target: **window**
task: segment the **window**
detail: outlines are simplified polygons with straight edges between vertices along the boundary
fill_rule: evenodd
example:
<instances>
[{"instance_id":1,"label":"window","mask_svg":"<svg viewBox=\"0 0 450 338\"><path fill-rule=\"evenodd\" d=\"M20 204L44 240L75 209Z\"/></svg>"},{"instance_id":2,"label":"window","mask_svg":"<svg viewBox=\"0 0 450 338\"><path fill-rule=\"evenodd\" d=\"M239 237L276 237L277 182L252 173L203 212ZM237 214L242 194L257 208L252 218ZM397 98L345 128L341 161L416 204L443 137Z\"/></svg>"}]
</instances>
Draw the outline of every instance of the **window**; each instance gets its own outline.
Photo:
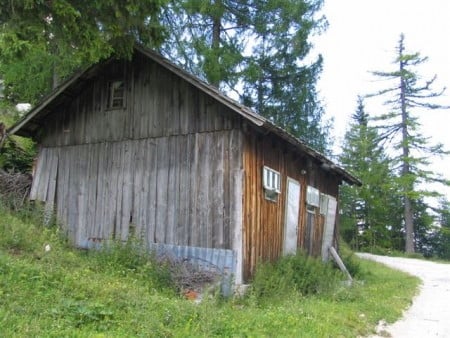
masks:
<instances>
[{"instance_id":1,"label":"window","mask_svg":"<svg viewBox=\"0 0 450 338\"><path fill-rule=\"evenodd\" d=\"M320 201L320 194L319 190L311 186L308 186L307 189L307 204L315 207L319 207Z\"/></svg>"},{"instance_id":2,"label":"window","mask_svg":"<svg viewBox=\"0 0 450 338\"><path fill-rule=\"evenodd\" d=\"M124 81L113 81L109 83L109 86L108 108L112 109L116 109L123 108L125 105L125 90Z\"/></svg>"},{"instance_id":3,"label":"window","mask_svg":"<svg viewBox=\"0 0 450 338\"><path fill-rule=\"evenodd\" d=\"M277 202L278 198L279 193L280 195L281 189L281 184L280 173L268 167L264 166L263 169L263 185L265 196L266 199L275 202Z\"/></svg>"}]
</instances>

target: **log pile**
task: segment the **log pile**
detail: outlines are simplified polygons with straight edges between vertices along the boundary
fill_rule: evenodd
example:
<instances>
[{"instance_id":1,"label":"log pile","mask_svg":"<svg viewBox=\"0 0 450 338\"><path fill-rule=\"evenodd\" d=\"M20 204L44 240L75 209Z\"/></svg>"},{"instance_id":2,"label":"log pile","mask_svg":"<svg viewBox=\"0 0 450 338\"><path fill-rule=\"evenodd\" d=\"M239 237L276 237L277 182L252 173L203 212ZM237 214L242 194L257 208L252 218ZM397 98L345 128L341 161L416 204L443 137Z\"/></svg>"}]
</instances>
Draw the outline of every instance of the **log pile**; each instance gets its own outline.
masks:
<instances>
[{"instance_id":1,"label":"log pile","mask_svg":"<svg viewBox=\"0 0 450 338\"><path fill-rule=\"evenodd\" d=\"M32 178L30 174L16 173L10 173L0 169L0 199L8 206L15 210L20 209L24 204L28 198L32 182Z\"/></svg>"}]
</instances>

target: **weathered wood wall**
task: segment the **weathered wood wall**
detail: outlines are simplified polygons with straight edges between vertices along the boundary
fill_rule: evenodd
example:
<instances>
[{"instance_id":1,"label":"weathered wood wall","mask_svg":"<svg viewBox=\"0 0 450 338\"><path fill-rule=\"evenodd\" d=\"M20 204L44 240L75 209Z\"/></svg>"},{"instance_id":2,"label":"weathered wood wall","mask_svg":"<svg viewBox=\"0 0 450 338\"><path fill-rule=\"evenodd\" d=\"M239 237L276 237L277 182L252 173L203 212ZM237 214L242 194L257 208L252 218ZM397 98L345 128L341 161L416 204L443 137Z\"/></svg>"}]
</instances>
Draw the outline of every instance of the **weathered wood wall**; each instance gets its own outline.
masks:
<instances>
[{"instance_id":1,"label":"weathered wood wall","mask_svg":"<svg viewBox=\"0 0 450 338\"><path fill-rule=\"evenodd\" d=\"M163 137L232 129L240 127L238 117L226 107L193 86L137 52L132 62L118 61L109 63L93 78L84 84L80 95L75 95L70 104L61 106L50 115L40 142L45 146L57 146L94 143L108 141L115 141ZM125 107L121 109L111 109L107 108L108 88L108 82L124 78L126 91Z\"/></svg>"},{"instance_id":2,"label":"weathered wood wall","mask_svg":"<svg viewBox=\"0 0 450 338\"><path fill-rule=\"evenodd\" d=\"M231 197L240 190L242 182L236 180L242 169L240 152L241 134L238 130L206 133L117 142L107 142L73 146L41 148L31 199L46 201L50 205L56 202L56 212L76 245L87 247L89 243L112 238L127 239L130 233L138 235L148 243L163 243L211 248L232 249L233 227L238 221L234 212L240 202Z\"/></svg>"},{"instance_id":3,"label":"weathered wood wall","mask_svg":"<svg viewBox=\"0 0 450 338\"><path fill-rule=\"evenodd\" d=\"M322 244L323 218L317 210L312 220L313 224L308 228L306 205L306 186L310 185L318 189L323 193L336 197L338 193L339 179L323 169L311 158L299 153L270 135L263 135L248 131L245 138L244 147L244 170L245 174L244 189L243 227L244 237L243 257L244 261L244 279L250 280L258 261L274 261L282 255L284 232L284 223L285 213L287 177L291 177L299 182L301 186L300 203L300 211L298 227L298 248L308 251L312 255L319 256ZM281 173L281 192L276 203L265 199L262 181L262 172L265 165ZM307 174L302 174L303 169Z\"/></svg>"},{"instance_id":4,"label":"weathered wood wall","mask_svg":"<svg viewBox=\"0 0 450 338\"><path fill-rule=\"evenodd\" d=\"M242 193L242 139L239 119L229 109L141 54L137 52L132 62L112 61L79 88L81 92L54 110L50 115L40 137L41 147L31 198L45 201L50 205L55 202L58 217L65 225L70 236L77 245L86 246L88 242L116 238L126 239L131 232L142 235L148 243L157 243L231 249L236 235L234 227L240 224L241 201L239 197ZM123 109L107 109L108 82L119 79L125 79L126 101Z\"/></svg>"}]
</instances>

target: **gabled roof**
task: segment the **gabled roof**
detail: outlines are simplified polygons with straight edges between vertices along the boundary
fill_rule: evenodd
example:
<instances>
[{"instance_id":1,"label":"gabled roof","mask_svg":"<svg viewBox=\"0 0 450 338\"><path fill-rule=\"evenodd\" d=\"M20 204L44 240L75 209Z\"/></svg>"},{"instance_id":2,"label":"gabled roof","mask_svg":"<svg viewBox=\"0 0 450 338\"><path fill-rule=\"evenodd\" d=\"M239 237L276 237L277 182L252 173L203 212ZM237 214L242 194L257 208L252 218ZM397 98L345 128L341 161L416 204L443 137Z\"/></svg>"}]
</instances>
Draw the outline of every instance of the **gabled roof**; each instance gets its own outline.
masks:
<instances>
[{"instance_id":1,"label":"gabled roof","mask_svg":"<svg viewBox=\"0 0 450 338\"><path fill-rule=\"evenodd\" d=\"M322 163L323 168L335 173L348 183L351 184L362 185L359 180L322 154L313 149L300 140L247 107L225 95L216 88L189 73L157 53L148 49L136 45L135 50L141 53L160 65L188 82L200 90L226 106L256 127L261 129L265 132L269 132L274 134L300 151L307 154ZM78 72L55 88L50 94L46 96L18 122L7 131L7 135L11 135L16 134L22 136L30 137L45 124L45 118L55 107L62 103L68 98L74 97L83 84L93 76L101 65L113 59L111 59L98 63L83 71Z\"/></svg>"}]
</instances>

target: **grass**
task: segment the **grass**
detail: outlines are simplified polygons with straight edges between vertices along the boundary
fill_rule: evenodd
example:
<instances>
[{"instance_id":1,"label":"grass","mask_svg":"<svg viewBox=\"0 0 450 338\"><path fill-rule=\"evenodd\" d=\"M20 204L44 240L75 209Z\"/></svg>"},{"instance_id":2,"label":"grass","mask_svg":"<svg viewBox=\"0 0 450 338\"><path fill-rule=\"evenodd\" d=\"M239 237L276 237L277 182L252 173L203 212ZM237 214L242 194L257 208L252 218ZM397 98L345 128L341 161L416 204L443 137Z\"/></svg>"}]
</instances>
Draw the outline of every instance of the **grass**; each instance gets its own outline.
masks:
<instances>
[{"instance_id":1,"label":"grass","mask_svg":"<svg viewBox=\"0 0 450 338\"><path fill-rule=\"evenodd\" d=\"M59 337L63 336L84 337L228 337L356 337L370 334L379 320L395 321L409 304L418 284L417 279L375 263L358 259L345 252L346 260L356 276L357 282L350 288L340 283L338 272L327 265L320 269L316 261L300 256L287 258L277 265L263 265L246 297L227 299L216 296L206 297L200 304L184 299L173 284L165 268L157 265L151 256L143 255L130 246L116 246L107 251L82 251L71 248L60 235L56 227L40 226L40 217L30 211L24 215L13 215L0 206L0 320L1 336L27 337L32 336ZM305 286L303 280L314 281L314 276L321 277L313 282L320 287ZM45 245L50 245L50 251L45 251Z\"/></svg>"}]
</instances>

